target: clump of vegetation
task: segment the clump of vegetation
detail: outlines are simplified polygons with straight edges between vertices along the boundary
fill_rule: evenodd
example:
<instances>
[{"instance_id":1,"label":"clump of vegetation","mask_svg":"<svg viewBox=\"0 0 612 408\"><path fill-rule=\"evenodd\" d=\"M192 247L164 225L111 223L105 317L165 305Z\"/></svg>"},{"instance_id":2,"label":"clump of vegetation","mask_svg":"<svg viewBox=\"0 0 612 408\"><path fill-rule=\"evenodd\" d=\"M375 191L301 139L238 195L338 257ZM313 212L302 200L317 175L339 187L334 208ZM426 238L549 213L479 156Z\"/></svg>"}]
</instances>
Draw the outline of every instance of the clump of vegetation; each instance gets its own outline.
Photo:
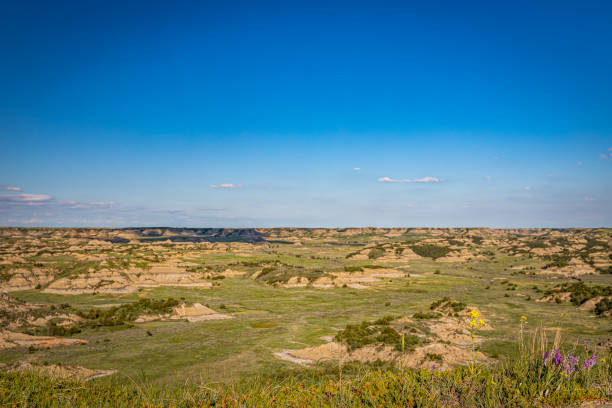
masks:
<instances>
[{"instance_id":1,"label":"clump of vegetation","mask_svg":"<svg viewBox=\"0 0 612 408\"><path fill-rule=\"evenodd\" d=\"M612 299L610 298L604 298L598 302L595 306L594 311L596 315L603 315L607 313L608 312L612 311Z\"/></svg>"},{"instance_id":2,"label":"clump of vegetation","mask_svg":"<svg viewBox=\"0 0 612 408\"><path fill-rule=\"evenodd\" d=\"M364 321L360 324L353 325L349 324L334 337L335 341L345 343L350 351L363 347L370 344L384 344L394 346L396 350L401 351L402 345L402 336L393 328L388 323L395 318L387 316L374 322ZM419 343L419 337L411 335L404 335L404 340L405 346L410 347Z\"/></svg>"},{"instance_id":3,"label":"clump of vegetation","mask_svg":"<svg viewBox=\"0 0 612 408\"><path fill-rule=\"evenodd\" d=\"M430 306L430 310L447 310L449 315L452 313L456 314L464 309L467 305L463 302L456 301L447 296L436 301L432 302Z\"/></svg>"},{"instance_id":4,"label":"clump of vegetation","mask_svg":"<svg viewBox=\"0 0 612 408\"><path fill-rule=\"evenodd\" d=\"M605 267L597 267L595 268L597 272L598 272L601 274L612 274L612 266L609 266ZM611 260L612 258L612 253L611 255Z\"/></svg>"},{"instance_id":5,"label":"clump of vegetation","mask_svg":"<svg viewBox=\"0 0 612 408\"><path fill-rule=\"evenodd\" d=\"M548 246L546 242L541 239L535 239L537 240L532 240L525 242L526 246L527 246L532 249L539 248L547 248Z\"/></svg>"},{"instance_id":6,"label":"clump of vegetation","mask_svg":"<svg viewBox=\"0 0 612 408\"><path fill-rule=\"evenodd\" d=\"M371 264L369 265L363 265L362 268L367 269L382 269L385 267L381 265L375 265Z\"/></svg>"},{"instance_id":7,"label":"clump of vegetation","mask_svg":"<svg viewBox=\"0 0 612 408\"><path fill-rule=\"evenodd\" d=\"M347 344L349 350L353 350L374 342L373 335L376 331L370 327L372 323L365 321L357 325L347 325L344 330L341 331L333 338L337 341L342 342Z\"/></svg>"},{"instance_id":8,"label":"clump of vegetation","mask_svg":"<svg viewBox=\"0 0 612 408\"><path fill-rule=\"evenodd\" d=\"M418 312L413 314L413 318L422 320L429 319L433 319L438 318L442 316L440 313L436 312Z\"/></svg>"},{"instance_id":9,"label":"clump of vegetation","mask_svg":"<svg viewBox=\"0 0 612 408\"><path fill-rule=\"evenodd\" d=\"M441 364L443 362L443 358L440 354L434 353L427 353L424 358L424 359L428 361L432 361L437 362Z\"/></svg>"},{"instance_id":10,"label":"clump of vegetation","mask_svg":"<svg viewBox=\"0 0 612 408\"><path fill-rule=\"evenodd\" d=\"M552 290L545 292L548 295L561 292L571 292L570 300L574 305L578 306L590 299L600 296L612 296L612 286L596 285L587 285L583 282L578 282L576 283L565 283Z\"/></svg>"},{"instance_id":11,"label":"clump of vegetation","mask_svg":"<svg viewBox=\"0 0 612 408\"><path fill-rule=\"evenodd\" d=\"M344 257L347 259L351 258L353 256L358 255L362 252L358 251L354 251L349 253Z\"/></svg>"},{"instance_id":12,"label":"clump of vegetation","mask_svg":"<svg viewBox=\"0 0 612 408\"><path fill-rule=\"evenodd\" d=\"M519 286L515 283L507 281L502 281L501 284L506 286L506 290L508 291L512 291L517 289L518 287Z\"/></svg>"},{"instance_id":13,"label":"clump of vegetation","mask_svg":"<svg viewBox=\"0 0 612 408\"><path fill-rule=\"evenodd\" d=\"M299 266L289 266L281 265L277 267L264 267L256 279L271 285L286 283L291 277L305 277L311 282L321 277L330 276L319 269L309 269Z\"/></svg>"},{"instance_id":14,"label":"clump of vegetation","mask_svg":"<svg viewBox=\"0 0 612 408\"><path fill-rule=\"evenodd\" d=\"M475 245L481 245L484 240L484 238L479 236L472 236L471 238Z\"/></svg>"},{"instance_id":15,"label":"clump of vegetation","mask_svg":"<svg viewBox=\"0 0 612 408\"><path fill-rule=\"evenodd\" d=\"M113 307L107 310L101 309L91 309L87 311L78 311L77 314L87 320L83 324L90 327L105 326L119 326L133 321L137 319L139 315L146 314L164 314L171 313L174 307L178 306L178 300L170 298L159 300L144 298L136 302Z\"/></svg>"},{"instance_id":16,"label":"clump of vegetation","mask_svg":"<svg viewBox=\"0 0 612 408\"><path fill-rule=\"evenodd\" d=\"M391 321L395 320L396 318L396 317L391 315L387 315L374 321L374 324L379 325L389 325Z\"/></svg>"},{"instance_id":17,"label":"clump of vegetation","mask_svg":"<svg viewBox=\"0 0 612 408\"><path fill-rule=\"evenodd\" d=\"M383 256L385 252L384 248L376 247L374 248L373 248L369 251L368 256L369 259L375 259L379 258Z\"/></svg>"},{"instance_id":18,"label":"clump of vegetation","mask_svg":"<svg viewBox=\"0 0 612 408\"><path fill-rule=\"evenodd\" d=\"M359 272L363 271L363 268L359 266L344 266L344 270L347 272Z\"/></svg>"},{"instance_id":19,"label":"clump of vegetation","mask_svg":"<svg viewBox=\"0 0 612 408\"><path fill-rule=\"evenodd\" d=\"M45 327L41 328L37 328L34 332L35 335L39 335L59 337L70 336L81 332L81 328L77 325L69 327L62 326L50 320Z\"/></svg>"},{"instance_id":20,"label":"clump of vegetation","mask_svg":"<svg viewBox=\"0 0 612 408\"><path fill-rule=\"evenodd\" d=\"M419 245L414 245L410 247L416 254L423 257L427 257L435 260L436 259L446 256L451 250L450 248L443 246L432 244L421 244Z\"/></svg>"},{"instance_id":21,"label":"clump of vegetation","mask_svg":"<svg viewBox=\"0 0 612 408\"><path fill-rule=\"evenodd\" d=\"M0 264L0 282L5 282L10 280L12 276L13 275L9 273L13 266L14 265L6 264Z\"/></svg>"},{"instance_id":22,"label":"clump of vegetation","mask_svg":"<svg viewBox=\"0 0 612 408\"><path fill-rule=\"evenodd\" d=\"M559 268L564 267L569 265L570 257L568 254L557 254L553 255L545 256L544 259L547 259L551 261L545 265L544 269L554 268L552 267Z\"/></svg>"}]
</instances>

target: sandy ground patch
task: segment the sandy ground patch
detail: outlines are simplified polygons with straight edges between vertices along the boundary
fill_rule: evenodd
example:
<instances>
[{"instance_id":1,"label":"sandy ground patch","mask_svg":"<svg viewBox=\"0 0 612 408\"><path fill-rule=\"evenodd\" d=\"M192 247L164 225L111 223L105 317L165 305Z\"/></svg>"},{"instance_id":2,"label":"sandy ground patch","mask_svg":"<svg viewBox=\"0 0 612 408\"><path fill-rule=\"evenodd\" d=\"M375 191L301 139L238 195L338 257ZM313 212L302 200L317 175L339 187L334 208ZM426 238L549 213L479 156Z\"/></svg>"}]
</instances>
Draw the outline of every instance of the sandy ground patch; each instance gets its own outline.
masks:
<instances>
[{"instance_id":1,"label":"sandy ground patch","mask_svg":"<svg viewBox=\"0 0 612 408\"><path fill-rule=\"evenodd\" d=\"M168 321L185 320L189 322L196 322L212 320L224 320L233 318L233 316L219 313L199 303L194 303L193 305L189 306L182 304L174 309L173 313L164 315L160 314L153 314L141 315L133 322L138 323L145 323L153 321Z\"/></svg>"},{"instance_id":2,"label":"sandy ground patch","mask_svg":"<svg viewBox=\"0 0 612 408\"><path fill-rule=\"evenodd\" d=\"M484 354L477 352L473 355L471 350L459 347L451 344L437 343L432 343L416 347L413 351L406 352L404 356L393 347L386 345L368 345L349 352L345 345L333 341L320 345L297 350L284 350L274 354L280 359L302 365L312 364L318 362L339 360L344 361L357 361L364 362L387 361L394 362L398 365L406 368L448 370L458 365L464 365L470 363L474 357L477 362L483 362L488 359Z\"/></svg>"},{"instance_id":3,"label":"sandy ground patch","mask_svg":"<svg viewBox=\"0 0 612 408\"><path fill-rule=\"evenodd\" d=\"M603 299L604 299L604 296L598 296L593 298L586 301L578 307L579 310L592 311L594 310L596 305Z\"/></svg>"},{"instance_id":4,"label":"sandy ground patch","mask_svg":"<svg viewBox=\"0 0 612 408\"><path fill-rule=\"evenodd\" d=\"M321 288L325 289L334 288L335 286L334 282L331 278L327 277L321 277L317 279L311 285L316 288Z\"/></svg>"},{"instance_id":5,"label":"sandy ground patch","mask_svg":"<svg viewBox=\"0 0 612 408\"><path fill-rule=\"evenodd\" d=\"M287 282L287 283L280 285L283 287L287 288L306 287L309 283L308 279L305 277L292 276Z\"/></svg>"},{"instance_id":6,"label":"sandy ground patch","mask_svg":"<svg viewBox=\"0 0 612 408\"><path fill-rule=\"evenodd\" d=\"M227 278L237 277L238 276L242 276L246 274L246 272L244 271L238 271L230 269L226 269L225 271L221 273L221 275Z\"/></svg>"},{"instance_id":7,"label":"sandy ground patch","mask_svg":"<svg viewBox=\"0 0 612 408\"><path fill-rule=\"evenodd\" d=\"M87 381L114 374L118 371L114 370L94 370L79 366L61 366L52 364L48 365L38 365L25 362L19 362L9 365L4 365L0 364L0 370L7 372L14 372L18 371L23 372L37 372L50 377L58 379L69 379L81 381Z\"/></svg>"},{"instance_id":8,"label":"sandy ground patch","mask_svg":"<svg viewBox=\"0 0 612 408\"><path fill-rule=\"evenodd\" d=\"M0 334L0 350L16 347L23 347L46 348L61 346L66 346L78 344L88 344L86 340L70 338L61 338L46 336L32 336L27 334L8 331L2 331Z\"/></svg>"},{"instance_id":9,"label":"sandy ground patch","mask_svg":"<svg viewBox=\"0 0 612 408\"><path fill-rule=\"evenodd\" d=\"M559 299L559 301L566 302L570 302L571 298L571 292L562 292L558 293L546 296L540 299L537 299L536 302L556 302L556 299Z\"/></svg>"},{"instance_id":10,"label":"sandy ground patch","mask_svg":"<svg viewBox=\"0 0 612 408\"><path fill-rule=\"evenodd\" d=\"M279 352L275 352L274 355L278 358L282 360L291 362L299 365L306 366L311 364L314 362L313 360L303 359L298 358L291 355L292 350L284 350Z\"/></svg>"}]
</instances>

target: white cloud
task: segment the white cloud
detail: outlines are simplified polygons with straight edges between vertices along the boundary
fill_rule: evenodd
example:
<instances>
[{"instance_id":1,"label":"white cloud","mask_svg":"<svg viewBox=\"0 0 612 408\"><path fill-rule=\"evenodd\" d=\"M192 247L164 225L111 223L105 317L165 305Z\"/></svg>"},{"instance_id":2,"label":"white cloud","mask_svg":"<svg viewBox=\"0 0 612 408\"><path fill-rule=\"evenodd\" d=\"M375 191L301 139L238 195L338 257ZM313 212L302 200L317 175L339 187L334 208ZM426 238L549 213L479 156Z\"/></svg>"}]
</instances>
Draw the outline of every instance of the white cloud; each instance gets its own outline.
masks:
<instances>
[{"instance_id":1,"label":"white cloud","mask_svg":"<svg viewBox=\"0 0 612 408\"><path fill-rule=\"evenodd\" d=\"M418 179L414 180L414 182L419 183L437 183L441 181L440 179L433 177L431 177L427 176L429 177L425 177Z\"/></svg>"},{"instance_id":2,"label":"white cloud","mask_svg":"<svg viewBox=\"0 0 612 408\"><path fill-rule=\"evenodd\" d=\"M596 201L594 200L596 199L591 196L585 196L584 199L586 201Z\"/></svg>"},{"instance_id":3,"label":"white cloud","mask_svg":"<svg viewBox=\"0 0 612 408\"><path fill-rule=\"evenodd\" d=\"M527 191L530 191L531 189L531 187L530 186L526 186L523 188Z\"/></svg>"},{"instance_id":4,"label":"white cloud","mask_svg":"<svg viewBox=\"0 0 612 408\"><path fill-rule=\"evenodd\" d=\"M33 194L23 193L21 194L10 195L4 194L0 194L0 202L5 202L26 203L37 203L44 202L52 200L52 196L45 194Z\"/></svg>"},{"instance_id":5,"label":"white cloud","mask_svg":"<svg viewBox=\"0 0 612 408\"><path fill-rule=\"evenodd\" d=\"M395 179L388 177L382 177L378 179L378 182L389 183L437 183L442 181L443 180L433 177L431 177L427 176L422 178L413 180L407 179Z\"/></svg>"},{"instance_id":6,"label":"white cloud","mask_svg":"<svg viewBox=\"0 0 612 408\"><path fill-rule=\"evenodd\" d=\"M358 167L356 167L352 169L355 171L358 171L362 169Z\"/></svg>"},{"instance_id":7,"label":"white cloud","mask_svg":"<svg viewBox=\"0 0 612 408\"><path fill-rule=\"evenodd\" d=\"M610 159L609 158L608 155L602 153L602 154L599 155L600 158L606 160Z\"/></svg>"},{"instance_id":8,"label":"white cloud","mask_svg":"<svg viewBox=\"0 0 612 408\"><path fill-rule=\"evenodd\" d=\"M225 184L211 185L210 186L211 188L218 189L230 189L241 188L244 186L241 184L237 184L227 183L223 183Z\"/></svg>"},{"instance_id":9,"label":"white cloud","mask_svg":"<svg viewBox=\"0 0 612 408\"><path fill-rule=\"evenodd\" d=\"M22 191L22 188L13 186L9 186L5 185L1 187L3 188L1 189L8 191L18 192Z\"/></svg>"},{"instance_id":10,"label":"white cloud","mask_svg":"<svg viewBox=\"0 0 612 408\"><path fill-rule=\"evenodd\" d=\"M582 161L578 161L577 164L577 166L582 166L583 164L583 162Z\"/></svg>"},{"instance_id":11,"label":"white cloud","mask_svg":"<svg viewBox=\"0 0 612 408\"><path fill-rule=\"evenodd\" d=\"M489 181L491 180L491 176L485 176L485 178L488 182Z\"/></svg>"},{"instance_id":12,"label":"white cloud","mask_svg":"<svg viewBox=\"0 0 612 408\"><path fill-rule=\"evenodd\" d=\"M95 202L83 203L72 200L67 201L59 201L59 205L71 209L96 209L111 208L116 204L112 201L108 202Z\"/></svg>"},{"instance_id":13,"label":"white cloud","mask_svg":"<svg viewBox=\"0 0 612 408\"><path fill-rule=\"evenodd\" d=\"M404 179L394 179L387 177L382 177L378 179L378 182L389 183L410 183L411 181L412 180Z\"/></svg>"}]
</instances>

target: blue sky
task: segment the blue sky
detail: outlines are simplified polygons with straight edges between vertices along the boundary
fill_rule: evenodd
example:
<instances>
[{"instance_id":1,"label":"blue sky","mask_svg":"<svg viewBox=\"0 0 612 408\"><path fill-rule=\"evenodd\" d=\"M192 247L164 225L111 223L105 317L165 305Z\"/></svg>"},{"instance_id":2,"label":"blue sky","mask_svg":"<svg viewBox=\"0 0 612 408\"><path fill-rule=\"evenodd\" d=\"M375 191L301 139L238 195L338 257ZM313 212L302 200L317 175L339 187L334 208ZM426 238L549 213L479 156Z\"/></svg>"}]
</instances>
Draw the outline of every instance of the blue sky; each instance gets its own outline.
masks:
<instances>
[{"instance_id":1,"label":"blue sky","mask_svg":"<svg viewBox=\"0 0 612 408\"><path fill-rule=\"evenodd\" d=\"M464 226L523 227L612 226L612 3L607 1L545 2L333 2L135 2L2 2L0 12L0 226L304 226Z\"/></svg>"}]
</instances>

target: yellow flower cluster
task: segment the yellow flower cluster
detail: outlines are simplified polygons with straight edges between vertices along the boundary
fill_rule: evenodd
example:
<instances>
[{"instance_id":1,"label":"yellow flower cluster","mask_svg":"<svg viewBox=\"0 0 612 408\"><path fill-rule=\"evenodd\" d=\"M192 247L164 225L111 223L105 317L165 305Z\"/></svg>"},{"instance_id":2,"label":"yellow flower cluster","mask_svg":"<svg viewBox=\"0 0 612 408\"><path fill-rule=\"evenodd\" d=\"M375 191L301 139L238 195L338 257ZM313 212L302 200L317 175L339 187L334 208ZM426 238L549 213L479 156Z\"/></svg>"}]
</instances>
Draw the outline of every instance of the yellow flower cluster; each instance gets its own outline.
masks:
<instances>
[{"instance_id":1,"label":"yellow flower cluster","mask_svg":"<svg viewBox=\"0 0 612 408\"><path fill-rule=\"evenodd\" d=\"M472 319L469 323L469 327L475 328L479 326L483 326L487 323L482 319L478 317L480 317L478 310L474 309L470 311L470 316Z\"/></svg>"}]
</instances>

